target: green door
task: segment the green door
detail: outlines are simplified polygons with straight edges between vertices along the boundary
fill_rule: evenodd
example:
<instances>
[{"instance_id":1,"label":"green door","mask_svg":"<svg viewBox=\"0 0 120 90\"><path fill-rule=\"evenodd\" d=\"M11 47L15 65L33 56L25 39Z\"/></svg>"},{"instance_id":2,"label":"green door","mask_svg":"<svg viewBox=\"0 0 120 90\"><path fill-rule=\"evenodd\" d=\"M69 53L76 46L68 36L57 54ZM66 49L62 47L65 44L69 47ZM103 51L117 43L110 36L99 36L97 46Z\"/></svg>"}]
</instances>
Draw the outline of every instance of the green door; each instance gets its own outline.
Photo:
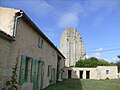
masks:
<instances>
[{"instance_id":1,"label":"green door","mask_svg":"<svg viewBox=\"0 0 120 90\"><path fill-rule=\"evenodd\" d=\"M32 59L32 67L31 78L31 82L33 82L33 90L38 90L43 89L44 75L44 62L39 61L34 59L33 61Z\"/></svg>"}]
</instances>

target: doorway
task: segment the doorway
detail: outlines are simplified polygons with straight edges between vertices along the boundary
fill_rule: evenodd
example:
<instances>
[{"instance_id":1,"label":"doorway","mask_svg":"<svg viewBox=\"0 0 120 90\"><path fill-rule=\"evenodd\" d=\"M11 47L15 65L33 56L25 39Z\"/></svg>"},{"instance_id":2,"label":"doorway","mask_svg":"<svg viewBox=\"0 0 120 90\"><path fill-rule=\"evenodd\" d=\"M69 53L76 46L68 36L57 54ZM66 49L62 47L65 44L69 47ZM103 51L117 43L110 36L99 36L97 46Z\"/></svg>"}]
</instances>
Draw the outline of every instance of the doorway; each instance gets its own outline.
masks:
<instances>
[{"instance_id":1,"label":"doorway","mask_svg":"<svg viewBox=\"0 0 120 90\"><path fill-rule=\"evenodd\" d=\"M90 79L90 71L86 71L86 79Z\"/></svg>"},{"instance_id":2,"label":"doorway","mask_svg":"<svg viewBox=\"0 0 120 90\"><path fill-rule=\"evenodd\" d=\"M44 62L37 60L32 60L32 66L31 70L32 68L31 77L31 82L33 82L33 90L43 89L44 79Z\"/></svg>"},{"instance_id":3,"label":"doorway","mask_svg":"<svg viewBox=\"0 0 120 90\"><path fill-rule=\"evenodd\" d=\"M83 79L83 71L79 71L79 78L82 79Z\"/></svg>"},{"instance_id":4,"label":"doorway","mask_svg":"<svg viewBox=\"0 0 120 90\"><path fill-rule=\"evenodd\" d=\"M68 70L68 78L71 78L72 72L72 70Z\"/></svg>"}]
</instances>

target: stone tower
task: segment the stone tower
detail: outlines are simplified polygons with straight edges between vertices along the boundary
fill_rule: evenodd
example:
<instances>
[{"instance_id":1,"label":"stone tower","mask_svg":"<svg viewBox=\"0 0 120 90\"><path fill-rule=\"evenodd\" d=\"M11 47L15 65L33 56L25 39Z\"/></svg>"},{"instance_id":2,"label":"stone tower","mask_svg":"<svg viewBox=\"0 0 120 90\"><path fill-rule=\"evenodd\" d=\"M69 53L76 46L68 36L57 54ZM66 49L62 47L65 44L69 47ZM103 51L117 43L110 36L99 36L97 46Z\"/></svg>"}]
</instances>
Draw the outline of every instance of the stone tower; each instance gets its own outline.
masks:
<instances>
[{"instance_id":1,"label":"stone tower","mask_svg":"<svg viewBox=\"0 0 120 90\"><path fill-rule=\"evenodd\" d=\"M62 34L60 38L60 49L63 54L66 58L65 65L66 67L75 66L76 61L77 61L81 59L83 59L84 60L86 56L86 53L84 45L82 41L82 39L80 35L75 28L67 28Z\"/></svg>"}]
</instances>

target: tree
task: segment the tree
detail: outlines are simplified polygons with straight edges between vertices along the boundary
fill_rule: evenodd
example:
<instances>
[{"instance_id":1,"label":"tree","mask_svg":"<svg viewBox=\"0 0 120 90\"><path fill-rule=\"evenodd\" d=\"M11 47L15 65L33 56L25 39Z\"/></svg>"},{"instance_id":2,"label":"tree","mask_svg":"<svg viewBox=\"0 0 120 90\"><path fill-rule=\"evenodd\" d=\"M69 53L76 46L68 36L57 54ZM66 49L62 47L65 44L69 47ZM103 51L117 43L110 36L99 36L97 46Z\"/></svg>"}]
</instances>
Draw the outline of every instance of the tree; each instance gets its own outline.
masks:
<instances>
[{"instance_id":1,"label":"tree","mask_svg":"<svg viewBox=\"0 0 120 90\"><path fill-rule=\"evenodd\" d=\"M78 67L84 67L85 66L84 61L85 60L79 60L78 63L77 61L75 66Z\"/></svg>"},{"instance_id":2,"label":"tree","mask_svg":"<svg viewBox=\"0 0 120 90\"><path fill-rule=\"evenodd\" d=\"M114 64L118 67L118 72L120 72L120 61L118 61Z\"/></svg>"},{"instance_id":3,"label":"tree","mask_svg":"<svg viewBox=\"0 0 120 90\"><path fill-rule=\"evenodd\" d=\"M99 59L98 65L101 66L108 66L113 65L108 62L102 59Z\"/></svg>"},{"instance_id":4,"label":"tree","mask_svg":"<svg viewBox=\"0 0 120 90\"><path fill-rule=\"evenodd\" d=\"M84 60L79 60L78 63L77 61L75 66L78 67L91 67L104 66L109 66L110 64L110 63L102 59L97 59L96 57L92 57Z\"/></svg>"}]
</instances>

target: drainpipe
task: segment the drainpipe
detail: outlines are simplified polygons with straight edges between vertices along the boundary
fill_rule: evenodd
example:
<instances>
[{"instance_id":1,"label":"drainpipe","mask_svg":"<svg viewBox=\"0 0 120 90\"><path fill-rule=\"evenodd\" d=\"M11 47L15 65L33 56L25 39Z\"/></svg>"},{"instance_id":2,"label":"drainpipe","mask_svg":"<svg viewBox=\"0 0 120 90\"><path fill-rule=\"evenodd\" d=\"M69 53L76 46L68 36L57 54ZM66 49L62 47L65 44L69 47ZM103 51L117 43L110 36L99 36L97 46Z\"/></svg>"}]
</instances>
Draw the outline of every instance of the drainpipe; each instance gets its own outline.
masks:
<instances>
[{"instance_id":1,"label":"drainpipe","mask_svg":"<svg viewBox=\"0 0 120 90\"><path fill-rule=\"evenodd\" d=\"M23 12L20 12L21 15L16 17L15 20L14 26L13 37L15 37L17 29L17 25L18 19L22 17L23 16Z\"/></svg>"}]
</instances>

